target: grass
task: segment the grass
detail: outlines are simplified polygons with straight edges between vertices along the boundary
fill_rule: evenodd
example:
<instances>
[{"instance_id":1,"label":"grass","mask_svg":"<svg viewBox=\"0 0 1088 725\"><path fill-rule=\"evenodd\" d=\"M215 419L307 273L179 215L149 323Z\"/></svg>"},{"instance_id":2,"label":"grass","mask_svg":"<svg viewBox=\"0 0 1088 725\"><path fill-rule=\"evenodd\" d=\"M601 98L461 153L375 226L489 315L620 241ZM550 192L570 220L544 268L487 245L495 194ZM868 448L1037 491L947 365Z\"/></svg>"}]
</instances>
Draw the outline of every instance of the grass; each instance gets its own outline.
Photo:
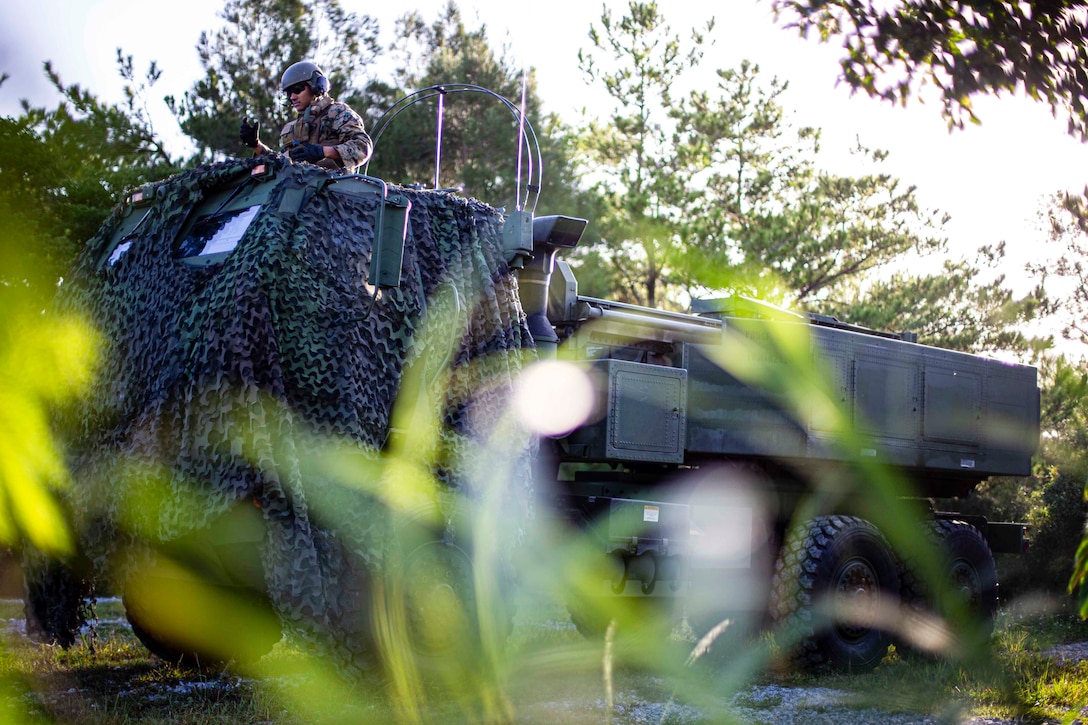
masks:
<instances>
[{"instance_id":1,"label":"grass","mask_svg":"<svg viewBox=\"0 0 1088 725\"><path fill-rule=\"evenodd\" d=\"M1061 663L1047 653L1054 647L1065 643L1088 642L1088 624L1068 612L1019 613L1014 609L1001 612L987 651L961 661L907 656L892 649L886 659L872 672L860 675L836 674L811 675L791 673L780 675L780 681L789 685L826 687L850 693L852 706L860 708L876 707L889 712L908 712L929 714L952 720L964 715L1005 719L1020 718L1027 722L1067 720L1088 704L1088 661Z\"/></svg>"},{"instance_id":2,"label":"grass","mask_svg":"<svg viewBox=\"0 0 1088 725\"><path fill-rule=\"evenodd\" d=\"M1068 614L1002 612L987 656L963 663L902 656L893 649L876 671L860 675L795 673L770 669L739 687L721 684L718 671L708 668L689 670L682 688L660 669L617 663L612 682L611 710L603 678L600 643L586 643L570 625L563 606L544 597L526 597L507 647L512 665L503 675L505 692L518 723L720 722L727 713L726 702L746 713L772 713L792 688L823 688L843 694L830 703L808 704L814 714L841 707L954 717L965 715L1032 721L1072 719L1088 701L1088 662L1061 663L1042 654L1061 643L1088 641L1088 624ZM99 604L97 635L66 651L31 643L20 635L8 636L0 655L0 721L15 723L233 723L392 722L401 719L386 701L387 686L376 676L329 689L313 671L300 666L302 655L281 642L264 660L261 677L245 677L226 670L205 673L175 668L149 656L128 629L120 603L108 599ZM454 722L471 720L453 699L432 691L424 720ZM21 603L0 600L0 618L12 631L21 614ZM677 692L713 693L711 698L685 703Z\"/></svg>"}]
</instances>

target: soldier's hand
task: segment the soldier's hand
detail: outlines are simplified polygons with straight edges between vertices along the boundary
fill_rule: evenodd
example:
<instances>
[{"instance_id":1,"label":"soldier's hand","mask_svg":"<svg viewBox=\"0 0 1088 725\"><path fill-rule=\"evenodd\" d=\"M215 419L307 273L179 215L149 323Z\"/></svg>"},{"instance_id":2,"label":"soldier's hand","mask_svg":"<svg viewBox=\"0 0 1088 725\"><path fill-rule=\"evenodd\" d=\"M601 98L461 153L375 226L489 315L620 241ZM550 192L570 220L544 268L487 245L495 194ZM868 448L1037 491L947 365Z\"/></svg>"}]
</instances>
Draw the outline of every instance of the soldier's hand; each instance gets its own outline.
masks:
<instances>
[{"instance_id":1,"label":"soldier's hand","mask_svg":"<svg viewBox=\"0 0 1088 725\"><path fill-rule=\"evenodd\" d=\"M300 144L289 149L289 155L293 162L302 162L317 163L324 158L324 147L317 144Z\"/></svg>"},{"instance_id":2,"label":"soldier's hand","mask_svg":"<svg viewBox=\"0 0 1088 725\"><path fill-rule=\"evenodd\" d=\"M258 146L259 142L258 133L259 135L260 124L259 120L255 120L251 121L247 116L242 121L240 126L239 137L242 143L250 148L254 148Z\"/></svg>"}]
</instances>

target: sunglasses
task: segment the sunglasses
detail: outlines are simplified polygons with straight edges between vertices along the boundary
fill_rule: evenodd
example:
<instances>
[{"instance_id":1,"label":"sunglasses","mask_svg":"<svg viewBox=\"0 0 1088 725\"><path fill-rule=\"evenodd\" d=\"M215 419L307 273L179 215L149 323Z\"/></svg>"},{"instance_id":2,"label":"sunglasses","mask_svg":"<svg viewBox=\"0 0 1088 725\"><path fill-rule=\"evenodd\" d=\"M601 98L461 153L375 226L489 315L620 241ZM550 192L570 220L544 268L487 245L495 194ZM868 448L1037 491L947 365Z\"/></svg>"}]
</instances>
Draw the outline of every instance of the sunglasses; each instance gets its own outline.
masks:
<instances>
[{"instance_id":1,"label":"sunglasses","mask_svg":"<svg viewBox=\"0 0 1088 725\"><path fill-rule=\"evenodd\" d=\"M296 95L301 93L307 88L309 84L304 82L295 84L289 87L284 91L287 96Z\"/></svg>"}]
</instances>

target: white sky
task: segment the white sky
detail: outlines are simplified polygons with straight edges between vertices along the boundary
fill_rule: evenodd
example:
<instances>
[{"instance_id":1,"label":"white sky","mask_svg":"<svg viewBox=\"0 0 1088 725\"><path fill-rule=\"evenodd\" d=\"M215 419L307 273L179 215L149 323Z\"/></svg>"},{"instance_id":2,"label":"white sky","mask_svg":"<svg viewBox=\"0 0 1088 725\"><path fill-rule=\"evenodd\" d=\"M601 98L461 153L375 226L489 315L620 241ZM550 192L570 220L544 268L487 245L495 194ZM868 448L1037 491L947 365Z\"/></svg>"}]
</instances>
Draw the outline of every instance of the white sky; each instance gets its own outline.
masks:
<instances>
[{"instance_id":1,"label":"white sky","mask_svg":"<svg viewBox=\"0 0 1088 725\"><path fill-rule=\"evenodd\" d=\"M1052 119L1046 106L1014 98L980 98L974 103L984 125L949 133L937 105L912 103L906 110L851 94L837 83L839 48L805 40L771 23L769 0L740 0L706 5L683 0L658 0L673 30L686 36L687 28L705 23L709 10L695 10L698 4L718 8L713 45L702 64L707 77L717 68L735 67L745 57L760 65L764 77L776 76L791 83L782 100L796 125L812 125L823 129L824 167L843 173L864 173L847 153L858 138L866 146L892 152L883 169L916 187L924 208L938 208L953 215L947 231L955 249L968 254L980 245L1006 239L1010 249L1009 278L1016 278L1024 260L1043 255L1043 235L1034 229L1041 199L1060 189L1082 189L1088 182L1088 147L1065 135L1064 123ZM154 96L181 95L202 74L195 49L200 32L218 26L221 2L214 0L38 0L32 3L0 2L0 70L12 76L0 89L0 115L18 114L20 98L51 107L59 100L43 78L42 63L50 59L65 83L80 83L103 99L119 100L121 84L115 70L116 47L133 56L138 70L156 59L164 72ZM486 21L493 45L508 43L517 62L536 68L539 93L545 107L573 123L584 106L592 114L604 92L589 88L577 68L577 50L589 47L588 28L599 19L602 3L565 0L519 5L503 0L462 0L458 4L469 28ZM401 4L341 0L345 8L378 18L386 42L391 38L394 20L413 6L428 20L435 19L446 0L416 0ZM176 128L164 106L155 110L158 131L165 136ZM623 15L627 0L607 0L615 16Z\"/></svg>"}]
</instances>

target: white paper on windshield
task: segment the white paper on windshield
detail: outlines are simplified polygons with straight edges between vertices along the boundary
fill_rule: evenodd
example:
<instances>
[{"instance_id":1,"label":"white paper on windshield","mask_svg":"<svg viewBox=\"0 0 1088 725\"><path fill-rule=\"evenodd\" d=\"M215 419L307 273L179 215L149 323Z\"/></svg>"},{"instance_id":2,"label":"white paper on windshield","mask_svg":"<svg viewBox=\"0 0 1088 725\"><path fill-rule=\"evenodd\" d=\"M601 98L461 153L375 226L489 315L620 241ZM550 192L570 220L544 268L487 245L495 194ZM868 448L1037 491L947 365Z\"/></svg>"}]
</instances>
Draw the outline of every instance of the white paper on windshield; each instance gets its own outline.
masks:
<instances>
[{"instance_id":1,"label":"white paper on windshield","mask_svg":"<svg viewBox=\"0 0 1088 725\"><path fill-rule=\"evenodd\" d=\"M112 267L130 248L132 245L132 241L121 242L111 254L108 260L108 265Z\"/></svg>"},{"instance_id":2,"label":"white paper on windshield","mask_svg":"<svg viewBox=\"0 0 1088 725\"><path fill-rule=\"evenodd\" d=\"M254 205L243 211L224 223L212 236L205 245L199 256L205 256L220 253L230 252L235 248L248 227L259 211L262 206Z\"/></svg>"}]
</instances>

